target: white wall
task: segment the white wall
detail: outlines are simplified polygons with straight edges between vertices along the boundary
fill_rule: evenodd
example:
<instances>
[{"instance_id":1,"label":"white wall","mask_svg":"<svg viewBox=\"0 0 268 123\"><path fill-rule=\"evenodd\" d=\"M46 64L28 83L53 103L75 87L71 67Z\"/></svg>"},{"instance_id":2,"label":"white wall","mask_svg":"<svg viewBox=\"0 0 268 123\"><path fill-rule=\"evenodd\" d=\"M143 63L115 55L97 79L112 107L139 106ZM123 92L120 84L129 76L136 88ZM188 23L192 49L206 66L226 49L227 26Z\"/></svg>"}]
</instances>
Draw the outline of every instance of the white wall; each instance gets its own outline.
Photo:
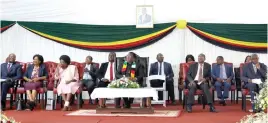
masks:
<instances>
[{"instance_id":1,"label":"white wall","mask_svg":"<svg viewBox=\"0 0 268 123\"><path fill-rule=\"evenodd\" d=\"M1 0L1 11L0 15L2 20L27 21L61 22L91 24L114 25L135 25L135 19L136 5L141 5L146 4L154 6L154 16L155 23L174 22L181 19L185 19L189 22L202 22L225 23L268 23L268 18L264 16L268 9L265 5L265 0L260 0L256 2L248 0L240 1L227 0L223 1L207 0L164 0L91 0L37 0ZM215 61L216 56L220 55L224 56L226 61L233 62L235 66L244 61L245 56L251 53L238 52L225 49L215 46L200 39L187 29L183 30L175 29L172 33L156 43L144 48L133 51L142 56L150 56L150 63L155 61L156 54L160 52L164 54L166 61L172 64L174 73L176 96L177 94L177 83L179 68L179 63L184 62L186 54L193 54L196 58L199 53L204 53L207 57L207 62L211 63ZM17 56L17 60L26 62L31 61L34 54L42 54L46 61L58 61L59 56L63 54L68 54L73 61L83 61L87 55L93 56L95 62L105 62L107 59L108 53L104 52L96 52L83 50L69 47L41 37L30 32L17 25L16 25L1 34L0 53L0 61L3 62L9 53L15 53ZM260 54L260 62L268 63L267 54ZM118 52L116 56L125 56L127 52Z\"/></svg>"}]
</instances>

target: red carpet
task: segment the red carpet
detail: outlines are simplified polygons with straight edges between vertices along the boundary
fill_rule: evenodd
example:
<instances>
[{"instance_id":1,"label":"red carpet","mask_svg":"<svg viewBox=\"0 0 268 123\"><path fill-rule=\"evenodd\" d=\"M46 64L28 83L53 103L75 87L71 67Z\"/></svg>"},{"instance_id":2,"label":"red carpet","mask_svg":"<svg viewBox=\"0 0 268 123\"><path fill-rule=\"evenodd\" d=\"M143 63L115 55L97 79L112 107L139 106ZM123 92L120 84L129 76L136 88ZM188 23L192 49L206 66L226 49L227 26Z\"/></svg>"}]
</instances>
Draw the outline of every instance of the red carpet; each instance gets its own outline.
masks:
<instances>
[{"instance_id":1,"label":"red carpet","mask_svg":"<svg viewBox=\"0 0 268 123\"><path fill-rule=\"evenodd\" d=\"M184 111L182 113L179 117L173 118L163 118L155 117L157 118L149 117L98 117L100 116L95 117L67 116L63 116L71 112L64 112L60 111L59 106L57 110L51 111L45 111L38 109L31 111L24 111L8 110L4 113L9 117L13 117L17 121L23 123L235 123L239 121L245 115L250 114L241 110L241 102L238 104L230 104L228 101L227 106L219 106L217 102L215 102L215 106L219 113L209 113L207 105L205 110L203 110L201 105L193 106L193 113L188 113ZM169 105L165 108L160 105L154 106L156 110L178 110L178 109L182 110L182 105L174 105L176 106ZM86 109L93 109L97 106L85 104L83 108Z\"/></svg>"}]
</instances>

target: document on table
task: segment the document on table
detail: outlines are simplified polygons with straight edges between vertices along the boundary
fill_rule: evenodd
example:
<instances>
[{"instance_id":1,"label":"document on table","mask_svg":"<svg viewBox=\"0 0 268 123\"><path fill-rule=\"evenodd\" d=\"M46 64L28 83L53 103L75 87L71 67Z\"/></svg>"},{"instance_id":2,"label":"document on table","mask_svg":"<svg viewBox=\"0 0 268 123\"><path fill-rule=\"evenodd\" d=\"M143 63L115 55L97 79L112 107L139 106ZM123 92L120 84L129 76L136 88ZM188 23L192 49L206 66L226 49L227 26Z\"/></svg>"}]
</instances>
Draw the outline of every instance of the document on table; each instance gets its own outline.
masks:
<instances>
[{"instance_id":1,"label":"document on table","mask_svg":"<svg viewBox=\"0 0 268 123\"><path fill-rule=\"evenodd\" d=\"M252 79L252 83L259 84L263 83L262 82L261 79Z\"/></svg>"},{"instance_id":2,"label":"document on table","mask_svg":"<svg viewBox=\"0 0 268 123\"><path fill-rule=\"evenodd\" d=\"M6 81L6 79L0 79L0 82Z\"/></svg>"}]
</instances>

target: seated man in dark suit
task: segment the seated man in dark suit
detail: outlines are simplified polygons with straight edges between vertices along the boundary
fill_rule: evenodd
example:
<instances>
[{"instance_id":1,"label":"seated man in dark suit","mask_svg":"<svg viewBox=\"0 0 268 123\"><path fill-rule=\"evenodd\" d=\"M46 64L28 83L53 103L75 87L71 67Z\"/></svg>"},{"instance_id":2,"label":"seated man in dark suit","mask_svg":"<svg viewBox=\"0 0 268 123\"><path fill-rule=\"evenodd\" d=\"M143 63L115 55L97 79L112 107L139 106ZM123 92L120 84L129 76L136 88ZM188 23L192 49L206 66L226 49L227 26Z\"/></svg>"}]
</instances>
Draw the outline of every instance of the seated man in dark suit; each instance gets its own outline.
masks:
<instances>
[{"instance_id":1,"label":"seated man in dark suit","mask_svg":"<svg viewBox=\"0 0 268 123\"><path fill-rule=\"evenodd\" d=\"M100 81L98 84L98 87L107 87L109 83L115 79L115 73L116 69L115 65L116 53L112 52L110 52L108 58L108 62L102 63L99 70L97 74L97 76ZM105 106L105 99L99 99L99 104L100 108L104 108ZM118 106L117 108L119 108Z\"/></svg>"},{"instance_id":2,"label":"seated man in dark suit","mask_svg":"<svg viewBox=\"0 0 268 123\"><path fill-rule=\"evenodd\" d=\"M210 112L216 112L216 111L213 105L212 100L211 92L209 90L209 81L211 78L211 65L205 62L205 56L204 54L200 54L198 57L198 62L196 63L191 64L188 72L187 77L188 82L186 83L186 87L188 87L189 91L187 102L187 112L191 113L192 111L192 106L194 102L194 96L196 89L200 89L203 91L204 95L206 98L207 102L210 107Z\"/></svg>"},{"instance_id":3,"label":"seated man in dark suit","mask_svg":"<svg viewBox=\"0 0 268 123\"><path fill-rule=\"evenodd\" d=\"M157 61L159 62L152 63L150 69L149 75L165 75L166 77L166 87L169 95L172 102L172 104L176 104L174 94L174 78L173 80L174 74L170 63L164 62L163 63L164 57L160 52L157 56ZM151 87L163 87L163 81L161 80L152 80L150 83ZM163 100L163 92L158 91L159 100Z\"/></svg>"},{"instance_id":4,"label":"seated man in dark suit","mask_svg":"<svg viewBox=\"0 0 268 123\"><path fill-rule=\"evenodd\" d=\"M116 79L119 79L123 77L123 76L128 77L133 81L136 82L141 86L143 81L144 73L144 67L143 65L136 62L136 57L137 57L135 53L131 52L130 51L126 58L126 59L127 60L122 63L120 63L116 72ZM123 98L124 100L124 108L131 108L131 103L133 103L134 98ZM116 101L117 108L120 104L120 99L119 97ZM124 68L122 67L126 65L126 68ZM132 74L133 73L135 74Z\"/></svg>"},{"instance_id":5,"label":"seated man in dark suit","mask_svg":"<svg viewBox=\"0 0 268 123\"><path fill-rule=\"evenodd\" d=\"M8 62L6 63L1 64L1 79L5 79L5 80L1 82L1 110L4 111L6 107L6 99L7 93L10 88L14 86L14 81L18 79L22 78L22 69L20 64L15 62L16 58L16 55L14 54L10 54L8 58Z\"/></svg>"},{"instance_id":6,"label":"seated man in dark suit","mask_svg":"<svg viewBox=\"0 0 268 123\"><path fill-rule=\"evenodd\" d=\"M241 79L244 83L244 86L249 89L251 97L251 100L253 112L256 112L255 106L254 102L255 92L258 92L257 87L258 85L256 83L252 83L252 79L260 79L264 83L267 78L267 66L264 64L259 62L259 58L257 54L253 54L251 57L251 62L247 64L244 65Z\"/></svg>"},{"instance_id":7,"label":"seated man in dark suit","mask_svg":"<svg viewBox=\"0 0 268 123\"><path fill-rule=\"evenodd\" d=\"M96 75L98 70L98 66L97 68L96 64L93 64L93 58L91 56L87 56L85 62L86 64L84 70L82 82L82 86L85 86L87 89L89 96L90 96L93 91L96 84ZM82 103L83 103L83 102L82 98L80 98Z\"/></svg>"},{"instance_id":8,"label":"seated man in dark suit","mask_svg":"<svg viewBox=\"0 0 268 123\"><path fill-rule=\"evenodd\" d=\"M233 73L233 68L232 66L228 64L224 64L224 58L222 56L218 56L217 59L217 64L213 65L212 68L212 77L215 82L215 88L217 92L217 95L220 100L220 105L221 103L224 107L226 105L225 98L226 100L229 96L229 88L230 90L232 80L234 76ZM223 95L222 92L222 85L224 89Z\"/></svg>"}]
</instances>

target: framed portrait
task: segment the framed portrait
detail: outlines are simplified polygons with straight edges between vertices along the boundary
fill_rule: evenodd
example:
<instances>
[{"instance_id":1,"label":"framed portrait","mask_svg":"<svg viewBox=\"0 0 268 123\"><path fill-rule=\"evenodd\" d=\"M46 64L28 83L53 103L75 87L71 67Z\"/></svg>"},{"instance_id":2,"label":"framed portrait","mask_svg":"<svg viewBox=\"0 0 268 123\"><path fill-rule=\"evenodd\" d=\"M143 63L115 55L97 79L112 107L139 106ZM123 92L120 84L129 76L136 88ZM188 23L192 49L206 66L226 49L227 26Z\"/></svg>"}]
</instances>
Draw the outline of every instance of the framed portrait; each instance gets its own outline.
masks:
<instances>
[{"instance_id":1,"label":"framed portrait","mask_svg":"<svg viewBox=\"0 0 268 123\"><path fill-rule=\"evenodd\" d=\"M154 24L153 17L153 6L151 5L137 5L136 8L136 28L153 28Z\"/></svg>"}]
</instances>

